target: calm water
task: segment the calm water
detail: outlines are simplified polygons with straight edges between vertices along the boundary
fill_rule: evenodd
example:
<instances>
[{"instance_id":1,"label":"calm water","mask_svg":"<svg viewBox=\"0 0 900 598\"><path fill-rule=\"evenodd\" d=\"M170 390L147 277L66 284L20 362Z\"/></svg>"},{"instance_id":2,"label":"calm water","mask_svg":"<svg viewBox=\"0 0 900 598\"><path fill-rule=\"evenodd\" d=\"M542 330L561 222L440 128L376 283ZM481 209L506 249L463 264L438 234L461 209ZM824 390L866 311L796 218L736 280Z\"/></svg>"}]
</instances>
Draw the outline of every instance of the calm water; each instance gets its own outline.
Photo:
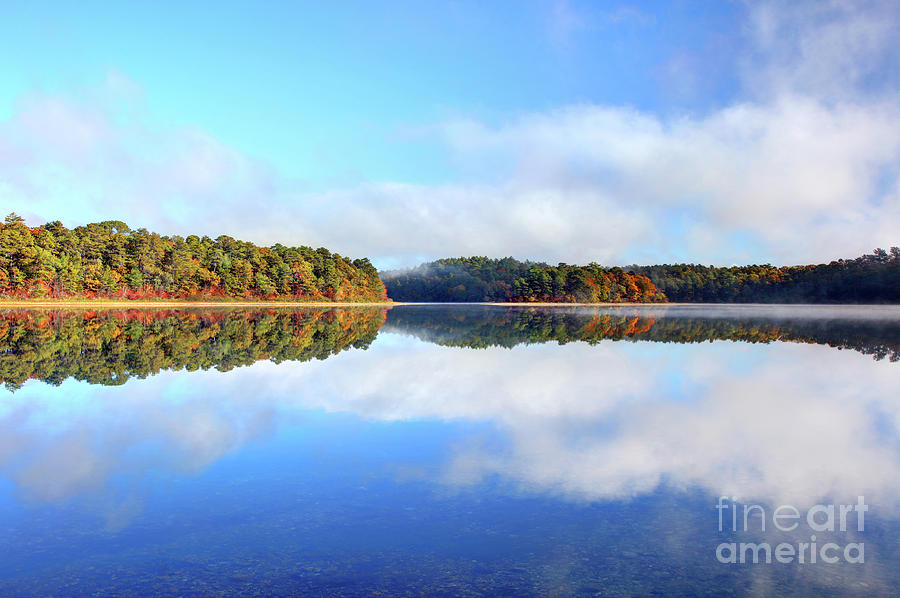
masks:
<instances>
[{"instance_id":1,"label":"calm water","mask_svg":"<svg viewBox=\"0 0 900 598\"><path fill-rule=\"evenodd\" d=\"M900 580L900 308L784 307L511 308L496 306L401 306L388 310L198 310L0 311L0 554L0 595L427 595L446 596L811 595L889 595ZM791 562L765 562L765 549L783 544L795 551ZM729 563L729 544L751 543L744 563ZM835 530L826 528L833 505Z\"/></svg>"}]
</instances>

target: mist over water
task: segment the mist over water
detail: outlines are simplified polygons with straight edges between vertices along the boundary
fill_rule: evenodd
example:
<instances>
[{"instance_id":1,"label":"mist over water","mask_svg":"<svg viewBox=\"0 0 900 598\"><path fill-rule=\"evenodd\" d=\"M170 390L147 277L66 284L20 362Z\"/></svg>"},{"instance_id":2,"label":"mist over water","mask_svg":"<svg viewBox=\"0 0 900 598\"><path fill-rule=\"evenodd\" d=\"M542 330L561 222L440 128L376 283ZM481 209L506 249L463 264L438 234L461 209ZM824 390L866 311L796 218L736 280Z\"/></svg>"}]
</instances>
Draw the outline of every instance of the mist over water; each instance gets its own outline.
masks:
<instances>
[{"instance_id":1,"label":"mist over water","mask_svg":"<svg viewBox=\"0 0 900 598\"><path fill-rule=\"evenodd\" d=\"M0 590L5 593L238 594L260 586L273 594L354 595L376 591L387 593L542 595L713 594L724 589L765 593L886 594L898 581L893 537L900 517L900 364L900 310L892 307L666 306L595 308L400 306L390 309L226 311L1 312L0 371L7 388L0 396L0 544L11 557L0 565ZM778 505L854 504L861 495L869 506L864 532L819 532L819 542L865 542L865 563L723 564L716 559L716 545L731 541L809 542L808 528L782 533L772 525L771 512ZM716 501L723 496L767 509L769 527L718 532Z\"/></svg>"}]
</instances>

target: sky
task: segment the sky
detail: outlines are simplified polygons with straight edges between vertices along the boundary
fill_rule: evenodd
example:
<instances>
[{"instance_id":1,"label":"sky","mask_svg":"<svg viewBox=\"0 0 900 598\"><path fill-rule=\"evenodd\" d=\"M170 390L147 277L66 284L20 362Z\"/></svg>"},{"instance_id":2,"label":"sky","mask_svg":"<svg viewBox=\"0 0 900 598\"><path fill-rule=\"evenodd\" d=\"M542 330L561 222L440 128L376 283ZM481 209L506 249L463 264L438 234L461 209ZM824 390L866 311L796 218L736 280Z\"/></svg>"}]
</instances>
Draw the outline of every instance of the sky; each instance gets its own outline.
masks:
<instances>
[{"instance_id":1,"label":"sky","mask_svg":"<svg viewBox=\"0 0 900 598\"><path fill-rule=\"evenodd\" d=\"M573 0L502 2L77 2L4 1L0 8L0 205L35 225L59 219L68 226L117 219L165 234L226 234L255 243L323 246L349 257L369 257L381 268L402 267L441 257L472 255L614 265L663 262L804 264L854 257L900 241L900 1L732 2L584 2Z\"/></svg>"}]
</instances>

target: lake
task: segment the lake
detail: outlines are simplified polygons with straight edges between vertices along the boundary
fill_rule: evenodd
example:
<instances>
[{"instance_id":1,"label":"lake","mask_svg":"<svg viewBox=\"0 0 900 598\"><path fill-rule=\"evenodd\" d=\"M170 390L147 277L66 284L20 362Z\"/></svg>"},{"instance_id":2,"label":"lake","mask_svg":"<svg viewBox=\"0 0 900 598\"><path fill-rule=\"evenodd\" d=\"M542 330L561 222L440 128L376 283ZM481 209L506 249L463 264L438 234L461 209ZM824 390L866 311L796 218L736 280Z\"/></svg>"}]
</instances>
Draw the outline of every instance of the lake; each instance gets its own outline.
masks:
<instances>
[{"instance_id":1,"label":"lake","mask_svg":"<svg viewBox=\"0 0 900 598\"><path fill-rule=\"evenodd\" d=\"M0 310L0 553L0 594L21 596L272 595L360 596L890 595L900 583L900 308L833 306L674 306L570 307L402 305L389 308Z\"/></svg>"}]
</instances>

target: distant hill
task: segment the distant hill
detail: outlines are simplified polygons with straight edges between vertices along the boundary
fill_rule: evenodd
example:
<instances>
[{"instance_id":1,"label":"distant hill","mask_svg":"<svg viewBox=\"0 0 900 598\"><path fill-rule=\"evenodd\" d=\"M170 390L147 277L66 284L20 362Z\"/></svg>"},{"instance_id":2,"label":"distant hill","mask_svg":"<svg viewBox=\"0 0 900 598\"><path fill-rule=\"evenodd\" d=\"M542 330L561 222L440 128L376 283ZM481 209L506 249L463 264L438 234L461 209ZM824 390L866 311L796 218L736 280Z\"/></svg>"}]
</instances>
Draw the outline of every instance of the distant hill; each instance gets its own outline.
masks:
<instances>
[{"instance_id":1,"label":"distant hill","mask_svg":"<svg viewBox=\"0 0 900 598\"><path fill-rule=\"evenodd\" d=\"M396 301L449 302L482 302L509 301L513 295L515 281L526 276L531 267L547 267L545 263L523 262L510 257L498 259L477 256L441 259L406 270L382 271L380 275L385 284L389 297Z\"/></svg>"},{"instance_id":2,"label":"distant hill","mask_svg":"<svg viewBox=\"0 0 900 598\"><path fill-rule=\"evenodd\" d=\"M757 265L721 267L686 264L617 267L557 265L517 260L513 258L491 259L484 257L442 259L407 270L386 271L381 274L389 296L396 301L477 302L507 301L514 302L669 302L776 303L900 303L900 248L893 247L889 250L877 249L870 255L818 265L788 266Z\"/></svg>"},{"instance_id":3,"label":"distant hill","mask_svg":"<svg viewBox=\"0 0 900 598\"><path fill-rule=\"evenodd\" d=\"M554 267L541 262L520 261L510 257L499 259L477 256L442 259L424 264L408 270L395 270L381 273L389 296L396 301L451 302L639 302L664 301L664 297L645 276L628 273L620 268L607 269L594 264L582 267L563 264Z\"/></svg>"},{"instance_id":4,"label":"distant hill","mask_svg":"<svg viewBox=\"0 0 900 598\"><path fill-rule=\"evenodd\" d=\"M57 221L34 227L28 227L20 217L10 214L0 226L0 297L26 299L37 298L102 297L127 299L218 298L306 301L382 301L386 299L384 286L367 258L351 260L322 248L274 246L261 247L223 235L213 239L206 236L164 236L141 229L133 230L121 221L106 221L68 229Z\"/></svg>"}]
</instances>

